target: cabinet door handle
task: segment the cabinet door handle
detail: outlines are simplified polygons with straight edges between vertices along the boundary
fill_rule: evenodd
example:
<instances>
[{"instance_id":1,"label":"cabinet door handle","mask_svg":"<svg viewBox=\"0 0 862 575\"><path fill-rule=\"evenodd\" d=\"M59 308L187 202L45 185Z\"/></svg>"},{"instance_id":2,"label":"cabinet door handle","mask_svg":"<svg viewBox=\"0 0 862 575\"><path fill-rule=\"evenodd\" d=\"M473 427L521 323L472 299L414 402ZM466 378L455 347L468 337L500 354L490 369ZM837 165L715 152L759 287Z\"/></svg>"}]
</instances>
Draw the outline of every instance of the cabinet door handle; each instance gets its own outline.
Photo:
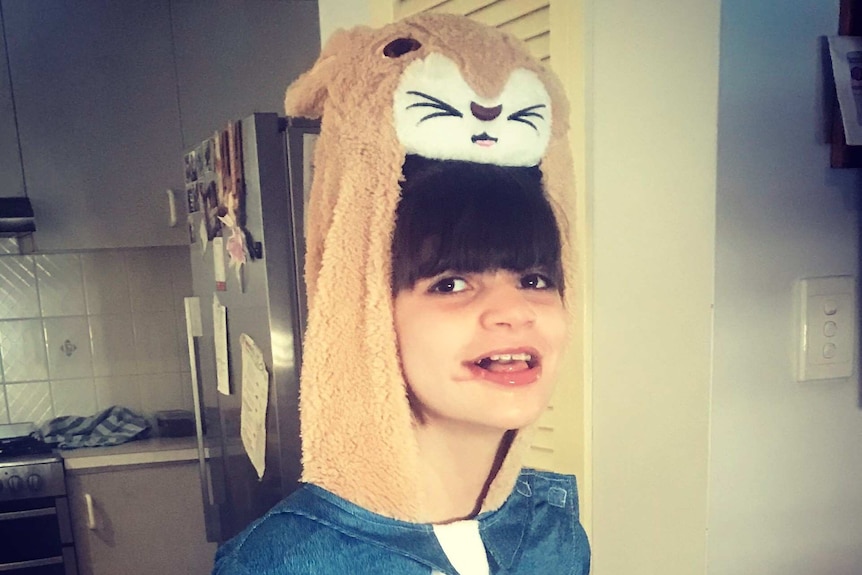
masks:
<instances>
[{"instance_id":1,"label":"cabinet door handle","mask_svg":"<svg viewBox=\"0 0 862 575\"><path fill-rule=\"evenodd\" d=\"M91 530L96 530L97 526L93 499L90 493L85 493L84 497L86 505L87 519L87 527Z\"/></svg>"}]
</instances>

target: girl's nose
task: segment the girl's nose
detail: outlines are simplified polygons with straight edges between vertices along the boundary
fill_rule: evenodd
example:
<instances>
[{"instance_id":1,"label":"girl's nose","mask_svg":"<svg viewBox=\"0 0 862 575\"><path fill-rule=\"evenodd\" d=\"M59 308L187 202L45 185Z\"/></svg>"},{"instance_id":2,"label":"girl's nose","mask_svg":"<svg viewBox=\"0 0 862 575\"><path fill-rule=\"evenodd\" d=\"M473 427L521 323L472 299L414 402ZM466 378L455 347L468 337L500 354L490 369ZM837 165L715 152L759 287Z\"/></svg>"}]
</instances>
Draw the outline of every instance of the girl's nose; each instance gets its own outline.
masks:
<instances>
[{"instance_id":1,"label":"girl's nose","mask_svg":"<svg viewBox=\"0 0 862 575\"><path fill-rule=\"evenodd\" d=\"M525 296L525 291L512 286L497 286L489 291L483 299L484 308L481 313L481 321L483 326L489 329L504 328L514 329L529 325L535 321L536 315L534 308Z\"/></svg>"}]
</instances>

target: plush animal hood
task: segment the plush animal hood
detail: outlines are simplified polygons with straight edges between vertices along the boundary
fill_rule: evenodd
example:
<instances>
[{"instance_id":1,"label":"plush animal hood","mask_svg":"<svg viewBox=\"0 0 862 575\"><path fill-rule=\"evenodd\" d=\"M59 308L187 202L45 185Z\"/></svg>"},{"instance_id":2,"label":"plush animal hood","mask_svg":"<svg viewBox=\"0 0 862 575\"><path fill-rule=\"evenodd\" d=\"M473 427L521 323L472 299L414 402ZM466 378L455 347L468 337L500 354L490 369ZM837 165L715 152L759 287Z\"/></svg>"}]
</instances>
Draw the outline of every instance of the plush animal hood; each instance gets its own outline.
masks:
<instances>
[{"instance_id":1,"label":"plush animal hood","mask_svg":"<svg viewBox=\"0 0 862 575\"><path fill-rule=\"evenodd\" d=\"M390 283L391 243L405 157L410 153L434 159L452 159L512 166L541 166L543 183L560 225L567 285L572 286L573 262L566 225L566 196L573 195L571 154L566 140L568 108L562 88L551 72L529 54L525 46L514 37L459 16L426 13L377 29L362 27L334 33L313 67L288 87L285 112L292 117L321 118L321 130L314 156L315 175L306 212L307 250L305 276L309 309L302 365L300 403L304 482L314 483L379 514L408 521L422 521L428 512L423 509L418 455L413 419L398 358ZM529 438L528 430L519 430L483 504L485 511L499 507L513 488Z\"/></svg>"}]
</instances>

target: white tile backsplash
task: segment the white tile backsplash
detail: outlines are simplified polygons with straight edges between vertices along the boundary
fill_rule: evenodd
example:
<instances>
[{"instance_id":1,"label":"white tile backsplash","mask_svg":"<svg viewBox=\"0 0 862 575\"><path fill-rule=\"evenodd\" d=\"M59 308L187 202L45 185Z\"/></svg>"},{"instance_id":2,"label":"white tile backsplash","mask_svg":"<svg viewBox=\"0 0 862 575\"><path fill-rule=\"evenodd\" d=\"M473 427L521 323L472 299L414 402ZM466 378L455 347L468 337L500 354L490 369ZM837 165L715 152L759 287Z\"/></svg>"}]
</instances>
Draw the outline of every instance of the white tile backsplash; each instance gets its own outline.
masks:
<instances>
[{"instance_id":1,"label":"white tile backsplash","mask_svg":"<svg viewBox=\"0 0 862 575\"><path fill-rule=\"evenodd\" d=\"M138 373L136 357L134 334L131 314L124 314L94 315L89 316L90 332L92 340L93 362L93 371L95 376L122 375L129 375Z\"/></svg>"},{"instance_id":2,"label":"white tile backsplash","mask_svg":"<svg viewBox=\"0 0 862 575\"><path fill-rule=\"evenodd\" d=\"M6 393L5 386L0 385L0 424L6 424L10 422L8 412L6 401Z\"/></svg>"},{"instance_id":3,"label":"white tile backsplash","mask_svg":"<svg viewBox=\"0 0 862 575\"><path fill-rule=\"evenodd\" d=\"M121 405L147 415L159 409L191 409L191 396L182 297L192 292L188 250L179 246L142 249L104 250L23 256L0 251L0 423L26 421L41 422L60 415L90 415L113 405Z\"/></svg>"},{"instance_id":4,"label":"white tile backsplash","mask_svg":"<svg viewBox=\"0 0 862 575\"><path fill-rule=\"evenodd\" d=\"M43 422L54 417L52 401L50 393L50 387L48 381L17 383L5 385L10 421L11 423L34 422Z\"/></svg>"},{"instance_id":5,"label":"white tile backsplash","mask_svg":"<svg viewBox=\"0 0 862 575\"><path fill-rule=\"evenodd\" d=\"M91 315L100 314L108 314L129 313L131 306L129 283L129 277L126 266L126 259L123 251L115 250L106 250L86 253L81 256L83 270L87 309L87 313Z\"/></svg>"},{"instance_id":6,"label":"white tile backsplash","mask_svg":"<svg viewBox=\"0 0 862 575\"><path fill-rule=\"evenodd\" d=\"M133 319L135 338L135 349L137 361L137 374L176 372L181 371L180 352L174 313L170 311L141 314L134 314Z\"/></svg>"},{"instance_id":7,"label":"white tile backsplash","mask_svg":"<svg viewBox=\"0 0 862 575\"><path fill-rule=\"evenodd\" d=\"M173 306L170 264L175 261L171 254L173 250L169 248L160 250L135 250L126 252L126 260L128 268L132 311L136 313L148 313L160 311L172 311Z\"/></svg>"},{"instance_id":8,"label":"white tile backsplash","mask_svg":"<svg viewBox=\"0 0 862 575\"><path fill-rule=\"evenodd\" d=\"M46 254L34 256L41 309L43 317L84 315L86 311L81 260L79 254Z\"/></svg>"},{"instance_id":9,"label":"white tile backsplash","mask_svg":"<svg viewBox=\"0 0 862 575\"><path fill-rule=\"evenodd\" d=\"M39 317L40 313L34 259L30 256L2 256L0 260L0 319L7 319Z\"/></svg>"},{"instance_id":10,"label":"white tile backsplash","mask_svg":"<svg viewBox=\"0 0 862 575\"><path fill-rule=\"evenodd\" d=\"M96 392L95 383L92 378L52 381L50 383L54 417L69 416L88 416L97 412Z\"/></svg>"},{"instance_id":11,"label":"white tile backsplash","mask_svg":"<svg viewBox=\"0 0 862 575\"><path fill-rule=\"evenodd\" d=\"M72 379L93 376L93 368L89 328L86 316L62 317L44 318L44 322L48 354L49 375L52 380L65 379Z\"/></svg>"},{"instance_id":12,"label":"white tile backsplash","mask_svg":"<svg viewBox=\"0 0 862 575\"><path fill-rule=\"evenodd\" d=\"M141 386L142 376L128 375L124 376L99 377L95 378L95 387L98 410L106 409L115 405L123 406L139 413L143 411L141 399Z\"/></svg>"},{"instance_id":13,"label":"white tile backsplash","mask_svg":"<svg viewBox=\"0 0 862 575\"><path fill-rule=\"evenodd\" d=\"M161 410L184 408L188 409L192 407L184 405L182 373L166 373L164 374L153 374L142 376L140 386L142 406L144 411L151 413Z\"/></svg>"},{"instance_id":14,"label":"white tile backsplash","mask_svg":"<svg viewBox=\"0 0 862 575\"><path fill-rule=\"evenodd\" d=\"M20 250L17 242L15 238L0 238L0 254L16 255L20 253Z\"/></svg>"},{"instance_id":15,"label":"white tile backsplash","mask_svg":"<svg viewBox=\"0 0 862 575\"><path fill-rule=\"evenodd\" d=\"M48 378L48 369L42 319L25 319L23 320L10 320L0 321L0 360L2 360L3 378L4 383L43 380Z\"/></svg>"}]
</instances>

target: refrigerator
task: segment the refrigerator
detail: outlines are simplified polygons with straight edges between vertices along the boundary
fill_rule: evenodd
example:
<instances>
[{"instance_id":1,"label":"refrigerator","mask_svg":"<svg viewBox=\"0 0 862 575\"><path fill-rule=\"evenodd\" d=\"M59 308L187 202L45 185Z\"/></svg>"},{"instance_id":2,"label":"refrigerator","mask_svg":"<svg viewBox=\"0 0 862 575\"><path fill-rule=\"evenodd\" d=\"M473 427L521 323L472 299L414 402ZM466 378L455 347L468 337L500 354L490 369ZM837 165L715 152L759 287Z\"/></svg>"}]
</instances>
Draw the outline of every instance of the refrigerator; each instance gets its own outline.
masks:
<instances>
[{"instance_id":1,"label":"refrigerator","mask_svg":"<svg viewBox=\"0 0 862 575\"><path fill-rule=\"evenodd\" d=\"M319 128L317 121L281 117L273 113L257 113L239 121L236 131L242 166L241 188L244 192L244 234L248 255L239 275L229 261L230 256L216 249L222 230L210 239L203 221L208 217L202 201L212 180L212 139L186 153L186 190L189 207L190 255L194 296L186 298L186 323L202 497L208 541L225 542L298 487L300 472L300 444L298 410L299 375L305 319L305 297L302 276L304 248L304 206L311 180L311 153ZM241 438L243 402L243 357L240 334L250 337L260 351L269 377L265 416L265 469L261 478L251 460Z\"/></svg>"}]
</instances>

